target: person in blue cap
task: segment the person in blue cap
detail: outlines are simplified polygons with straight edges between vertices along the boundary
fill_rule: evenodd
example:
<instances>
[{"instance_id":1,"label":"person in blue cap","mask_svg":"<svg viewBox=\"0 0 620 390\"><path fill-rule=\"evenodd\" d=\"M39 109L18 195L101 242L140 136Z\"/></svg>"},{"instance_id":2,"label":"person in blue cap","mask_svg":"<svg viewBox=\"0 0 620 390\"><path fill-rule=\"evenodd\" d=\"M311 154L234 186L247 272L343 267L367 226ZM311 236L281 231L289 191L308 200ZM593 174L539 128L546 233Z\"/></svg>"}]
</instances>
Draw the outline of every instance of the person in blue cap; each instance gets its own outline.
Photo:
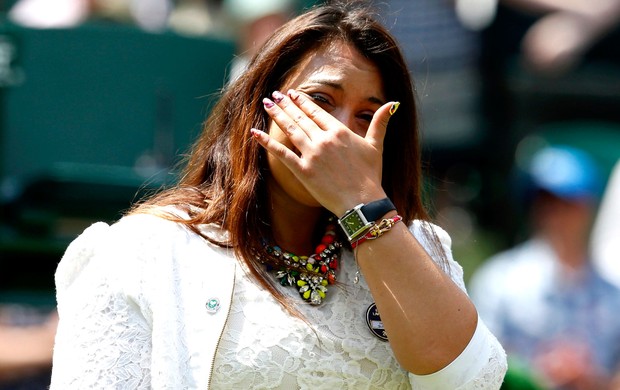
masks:
<instances>
[{"instance_id":1,"label":"person in blue cap","mask_svg":"<svg viewBox=\"0 0 620 390\"><path fill-rule=\"evenodd\" d=\"M569 390L598 389L610 389L614 376L618 377L620 361L620 316L616 313L620 307L620 290L606 281L592 266L589 244L590 230L602 188L601 176L593 159L580 149L564 146L547 146L534 153L523 173L526 179L521 194L527 205L531 233L528 239L514 247L493 256L477 269L470 281L470 293L479 310L481 316L505 347L512 366L522 366L541 384L541 388Z\"/></svg>"}]
</instances>

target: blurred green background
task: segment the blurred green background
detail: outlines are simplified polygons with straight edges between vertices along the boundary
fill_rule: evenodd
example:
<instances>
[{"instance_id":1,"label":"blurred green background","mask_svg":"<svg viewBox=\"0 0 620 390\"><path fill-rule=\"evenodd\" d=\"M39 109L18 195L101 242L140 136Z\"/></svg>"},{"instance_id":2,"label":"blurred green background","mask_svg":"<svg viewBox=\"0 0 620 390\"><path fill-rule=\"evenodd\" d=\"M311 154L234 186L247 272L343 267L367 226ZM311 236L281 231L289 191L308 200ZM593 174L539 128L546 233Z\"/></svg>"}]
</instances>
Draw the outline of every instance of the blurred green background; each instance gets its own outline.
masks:
<instances>
[{"instance_id":1,"label":"blurred green background","mask_svg":"<svg viewBox=\"0 0 620 390\"><path fill-rule=\"evenodd\" d=\"M70 29L46 30L29 29L3 22L0 26L0 56L11 59L3 71L3 87L0 91L1 120L0 125L0 217L0 285L4 291L31 289L54 290L51 275L68 241L94 220L114 221L143 192L157 188L174 178L169 172L197 133L225 79L225 72L233 55L234 43L223 39L191 38L168 33L152 34L133 26L114 26L90 24Z\"/></svg>"}]
</instances>

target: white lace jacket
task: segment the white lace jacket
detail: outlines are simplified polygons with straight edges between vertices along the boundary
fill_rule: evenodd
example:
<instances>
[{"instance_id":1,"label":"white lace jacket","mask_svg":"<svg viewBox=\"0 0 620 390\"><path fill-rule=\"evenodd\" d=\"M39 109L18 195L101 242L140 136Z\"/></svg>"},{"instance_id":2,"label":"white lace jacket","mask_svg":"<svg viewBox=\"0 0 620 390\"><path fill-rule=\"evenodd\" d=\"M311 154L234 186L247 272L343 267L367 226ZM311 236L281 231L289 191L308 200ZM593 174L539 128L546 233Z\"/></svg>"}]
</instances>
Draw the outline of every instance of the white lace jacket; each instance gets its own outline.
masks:
<instances>
[{"instance_id":1,"label":"white lace jacket","mask_svg":"<svg viewBox=\"0 0 620 390\"><path fill-rule=\"evenodd\" d=\"M320 306L300 305L300 309L315 326L313 330L303 322L285 313L276 301L248 277L229 251L209 244L202 238L177 224L153 216L137 215L124 218L112 226L102 223L94 224L69 246L56 272L58 308L60 319L54 352L52 389L250 389L337 389L499 389L506 370L506 357L502 348L481 320L469 345L456 360L439 372L424 376L409 375L399 367L387 343L374 338L366 326L364 314L372 298L363 280L358 285L351 282L356 269L350 252L343 255L339 279L343 286L330 288L326 301ZM453 279L463 290L462 268L450 258ZM426 247L422 232L424 224L415 222L410 229ZM436 228L442 243L449 253L450 239L444 231ZM206 302L214 298L220 302L219 310L207 311ZM208 234L220 234L216 229L205 227ZM294 300L296 292L286 287Z\"/></svg>"}]
</instances>

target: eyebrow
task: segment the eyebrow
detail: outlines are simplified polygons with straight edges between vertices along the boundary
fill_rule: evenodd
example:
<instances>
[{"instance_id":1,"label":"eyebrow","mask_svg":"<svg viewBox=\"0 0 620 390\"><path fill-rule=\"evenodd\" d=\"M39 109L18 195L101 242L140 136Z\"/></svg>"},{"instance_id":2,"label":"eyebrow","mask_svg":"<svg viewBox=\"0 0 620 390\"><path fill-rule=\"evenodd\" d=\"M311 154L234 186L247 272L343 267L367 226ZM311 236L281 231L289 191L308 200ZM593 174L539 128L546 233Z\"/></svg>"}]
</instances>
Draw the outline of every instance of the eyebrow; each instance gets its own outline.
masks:
<instances>
[{"instance_id":1,"label":"eyebrow","mask_svg":"<svg viewBox=\"0 0 620 390\"><path fill-rule=\"evenodd\" d=\"M335 82L328 79L310 79L308 83L309 85L314 84L326 85L331 87L342 91L344 89L340 83ZM367 101L380 105L383 105L385 102L381 99L377 97L373 96L367 97Z\"/></svg>"}]
</instances>

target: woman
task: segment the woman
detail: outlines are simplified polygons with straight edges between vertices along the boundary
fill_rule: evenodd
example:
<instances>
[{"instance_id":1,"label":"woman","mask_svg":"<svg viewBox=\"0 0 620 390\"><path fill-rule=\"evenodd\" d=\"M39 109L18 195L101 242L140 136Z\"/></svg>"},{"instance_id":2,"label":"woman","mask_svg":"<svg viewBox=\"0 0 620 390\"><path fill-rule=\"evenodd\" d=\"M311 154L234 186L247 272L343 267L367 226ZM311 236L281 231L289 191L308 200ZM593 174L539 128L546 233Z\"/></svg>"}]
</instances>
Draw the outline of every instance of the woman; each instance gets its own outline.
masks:
<instances>
[{"instance_id":1,"label":"woman","mask_svg":"<svg viewBox=\"0 0 620 390\"><path fill-rule=\"evenodd\" d=\"M450 258L448 234L427 224L420 194L420 162L412 86L403 58L392 37L361 6L350 1L316 8L281 27L252 61L247 71L226 89L193 148L179 186L151 198L114 225L94 224L69 247L56 272L60 321L55 350L52 388L266 388L499 388L506 367L504 351L482 323L464 291L461 268Z\"/></svg>"}]
</instances>

